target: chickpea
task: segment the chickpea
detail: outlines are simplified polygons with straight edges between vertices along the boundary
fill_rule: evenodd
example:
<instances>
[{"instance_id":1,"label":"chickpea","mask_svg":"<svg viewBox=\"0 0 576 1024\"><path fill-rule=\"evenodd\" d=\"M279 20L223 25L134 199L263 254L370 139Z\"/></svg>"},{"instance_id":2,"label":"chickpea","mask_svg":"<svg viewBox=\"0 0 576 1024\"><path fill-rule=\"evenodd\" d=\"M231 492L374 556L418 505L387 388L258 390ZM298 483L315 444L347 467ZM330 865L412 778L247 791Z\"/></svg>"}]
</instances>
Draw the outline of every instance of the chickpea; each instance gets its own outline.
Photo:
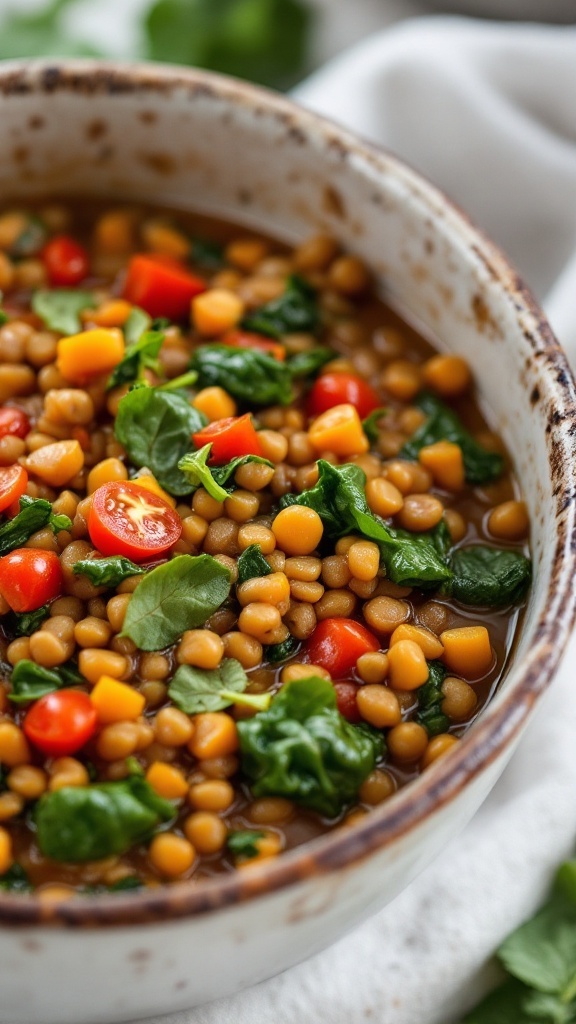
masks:
<instances>
[{"instance_id":1,"label":"chickpea","mask_svg":"<svg viewBox=\"0 0 576 1024\"><path fill-rule=\"evenodd\" d=\"M187 874L193 865L196 858L196 853L194 848L188 840L169 832L164 832L154 836L149 848L149 859L152 866L162 875L169 878L176 878Z\"/></svg>"},{"instance_id":2,"label":"chickpea","mask_svg":"<svg viewBox=\"0 0 576 1024\"><path fill-rule=\"evenodd\" d=\"M224 652L226 657L236 659L246 669L254 668L261 663L263 655L262 643L255 637L239 631L232 631L223 635L222 639L224 646Z\"/></svg>"},{"instance_id":3,"label":"chickpea","mask_svg":"<svg viewBox=\"0 0 576 1024\"><path fill-rule=\"evenodd\" d=\"M527 536L530 524L526 506L524 502L515 500L505 502L494 507L489 514L487 523L489 531L494 537L507 540L521 540Z\"/></svg>"},{"instance_id":4,"label":"chickpea","mask_svg":"<svg viewBox=\"0 0 576 1024\"><path fill-rule=\"evenodd\" d=\"M401 720L401 710L396 695L390 690L383 686L376 684L368 684L359 688L357 692L357 704L359 712L363 719L377 728L396 726Z\"/></svg>"},{"instance_id":5,"label":"chickpea","mask_svg":"<svg viewBox=\"0 0 576 1024\"><path fill-rule=\"evenodd\" d=\"M254 637L262 643L270 643L272 634L282 625L281 614L277 607L266 603L254 602L244 607L239 617L238 624L240 631Z\"/></svg>"},{"instance_id":6,"label":"chickpea","mask_svg":"<svg viewBox=\"0 0 576 1024\"><path fill-rule=\"evenodd\" d=\"M185 630L177 649L177 659L180 664L194 665L200 668L209 669L216 669L221 662L224 652L224 645L222 639L215 633L207 629Z\"/></svg>"},{"instance_id":7,"label":"chickpea","mask_svg":"<svg viewBox=\"0 0 576 1024\"><path fill-rule=\"evenodd\" d=\"M186 745L192 737L193 726L189 717L175 707L167 707L160 710L156 715L154 722L154 733L156 740L160 743L170 747L178 747Z\"/></svg>"},{"instance_id":8,"label":"chickpea","mask_svg":"<svg viewBox=\"0 0 576 1024\"><path fill-rule=\"evenodd\" d=\"M397 521L402 528L416 532L423 532L431 530L441 521L444 511L442 503L438 498L428 494L410 494L404 500L403 506L398 514Z\"/></svg>"},{"instance_id":9,"label":"chickpea","mask_svg":"<svg viewBox=\"0 0 576 1024\"><path fill-rule=\"evenodd\" d=\"M435 761L446 754L457 745L459 741L457 737L446 733L436 735L430 740L422 757L421 764L422 770L428 767Z\"/></svg>"},{"instance_id":10,"label":"chickpea","mask_svg":"<svg viewBox=\"0 0 576 1024\"><path fill-rule=\"evenodd\" d=\"M322 537L324 529L321 519L317 512L304 506L293 505L282 510L275 518L272 525L272 530L280 547L289 555L309 555L316 549Z\"/></svg>"},{"instance_id":11,"label":"chickpea","mask_svg":"<svg viewBox=\"0 0 576 1024\"><path fill-rule=\"evenodd\" d=\"M388 734L387 740L390 754L394 761L401 763L410 763L418 761L423 755L428 745L428 736L424 727L415 722L402 722L392 728Z\"/></svg>"},{"instance_id":12,"label":"chickpea","mask_svg":"<svg viewBox=\"0 0 576 1024\"><path fill-rule=\"evenodd\" d=\"M375 806L387 799L396 791L396 785L394 779L388 772L379 769L375 769L365 780L362 784L359 791L359 797L362 802L371 806Z\"/></svg>"},{"instance_id":13,"label":"chickpea","mask_svg":"<svg viewBox=\"0 0 576 1024\"><path fill-rule=\"evenodd\" d=\"M223 813L231 807L235 799L235 794L232 785L224 779L211 779L191 786L189 793L189 802L196 810L216 813Z\"/></svg>"},{"instance_id":14,"label":"chickpea","mask_svg":"<svg viewBox=\"0 0 576 1024\"><path fill-rule=\"evenodd\" d=\"M369 628L379 633L390 634L402 623L407 621L411 615L410 606L406 601L384 596L379 596L368 601L363 610L364 617Z\"/></svg>"}]
</instances>

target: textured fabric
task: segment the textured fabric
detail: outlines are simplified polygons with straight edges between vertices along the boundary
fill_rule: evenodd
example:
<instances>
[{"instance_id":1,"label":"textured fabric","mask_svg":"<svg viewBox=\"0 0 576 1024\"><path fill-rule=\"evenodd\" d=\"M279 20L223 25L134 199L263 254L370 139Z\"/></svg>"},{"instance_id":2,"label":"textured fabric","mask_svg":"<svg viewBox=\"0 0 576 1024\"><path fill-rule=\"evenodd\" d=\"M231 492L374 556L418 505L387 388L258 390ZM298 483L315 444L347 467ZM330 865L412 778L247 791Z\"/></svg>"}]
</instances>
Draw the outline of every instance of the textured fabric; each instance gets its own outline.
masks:
<instances>
[{"instance_id":1,"label":"textured fabric","mask_svg":"<svg viewBox=\"0 0 576 1024\"><path fill-rule=\"evenodd\" d=\"M296 91L297 99L393 149L455 198L510 255L546 307L560 340L576 354L576 28L495 25L458 19L442 18L408 22L361 44L326 67ZM449 1024L472 1005L497 976L488 959L505 934L538 906L557 862L572 852L576 833L576 691L573 679L576 645L573 641L562 669L503 777L470 825L396 901L323 954L238 996L192 1011L163 1018L163 1024L296 1024Z\"/></svg>"}]
</instances>

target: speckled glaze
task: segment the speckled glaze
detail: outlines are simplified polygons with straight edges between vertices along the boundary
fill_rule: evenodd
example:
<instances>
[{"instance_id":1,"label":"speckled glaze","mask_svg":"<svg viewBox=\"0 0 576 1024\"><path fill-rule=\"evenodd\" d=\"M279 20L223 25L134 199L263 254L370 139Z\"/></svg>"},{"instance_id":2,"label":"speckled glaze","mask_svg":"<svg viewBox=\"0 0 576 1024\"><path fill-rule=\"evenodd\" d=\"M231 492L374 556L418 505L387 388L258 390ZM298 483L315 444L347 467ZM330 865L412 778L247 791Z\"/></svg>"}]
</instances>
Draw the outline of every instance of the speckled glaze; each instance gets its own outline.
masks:
<instances>
[{"instance_id":1,"label":"speckled glaze","mask_svg":"<svg viewBox=\"0 0 576 1024\"><path fill-rule=\"evenodd\" d=\"M144 893L82 898L45 906L33 897L0 896L0 1021L4 1024L100 1024L181 1009L249 986L317 952L396 895L468 821L496 781L554 671L567 639L574 614L576 421L573 382L563 356L538 307L501 254L439 192L394 157L271 94L215 76L159 66L121 66L85 62L53 63L0 64L0 195L11 198L72 193L165 203L229 217L294 243L317 229L327 230L368 261L381 282L383 294L471 362L493 424L513 451L532 519L535 580L522 634L497 696L453 753L352 829L338 831L261 866L200 885L192 881Z\"/></svg>"}]
</instances>

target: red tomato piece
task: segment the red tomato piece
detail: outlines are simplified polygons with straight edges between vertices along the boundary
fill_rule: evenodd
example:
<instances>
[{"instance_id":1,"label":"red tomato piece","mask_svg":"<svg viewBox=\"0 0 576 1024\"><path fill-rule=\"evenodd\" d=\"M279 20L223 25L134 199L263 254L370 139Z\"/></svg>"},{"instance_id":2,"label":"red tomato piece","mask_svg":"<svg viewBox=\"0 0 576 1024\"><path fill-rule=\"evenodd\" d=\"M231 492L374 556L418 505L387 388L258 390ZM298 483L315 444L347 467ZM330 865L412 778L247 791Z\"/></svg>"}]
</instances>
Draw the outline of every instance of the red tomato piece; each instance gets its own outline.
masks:
<instances>
[{"instance_id":1,"label":"red tomato piece","mask_svg":"<svg viewBox=\"0 0 576 1024\"><path fill-rule=\"evenodd\" d=\"M18 464L7 467L0 467L0 512L7 510L12 505L24 494L28 483L28 475L25 469Z\"/></svg>"},{"instance_id":2,"label":"red tomato piece","mask_svg":"<svg viewBox=\"0 0 576 1024\"><path fill-rule=\"evenodd\" d=\"M166 317L172 320L182 320L189 318L191 300L206 290L207 286L203 279L187 270L184 266L172 258L155 255L137 254L130 259L122 296L133 304L142 308L152 317Z\"/></svg>"},{"instance_id":3,"label":"red tomato piece","mask_svg":"<svg viewBox=\"0 0 576 1024\"><path fill-rule=\"evenodd\" d=\"M366 417L382 404L375 390L365 381L357 375L343 372L327 372L316 379L309 396L308 407L311 416L316 417L335 406L342 404L352 404L356 409L361 419Z\"/></svg>"},{"instance_id":4,"label":"red tomato piece","mask_svg":"<svg viewBox=\"0 0 576 1024\"><path fill-rule=\"evenodd\" d=\"M252 455L263 456L263 451L260 440L252 422L251 415L248 413L240 417L231 417L214 421L192 436L195 447L200 448L208 443L212 444L211 456L209 462L214 465L224 464L239 456Z\"/></svg>"},{"instance_id":5,"label":"red tomato piece","mask_svg":"<svg viewBox=\"0 0 576 1024\"><path fill-rule=\"evenodd\" d=\"M0 438L6 436L15 436L24 439L30 430L30 423L28 418L24 412L17 408L7 406L0 408Z\"/></svg>"},{"instance_id":6,"label":"red tomato piece","mask_svg":"<svg viewBox=\"0 0 576 1024\"><path fill-rule=\"evenodd\" d=\"M97 722L97 713L88 695L80 690L70 689L62 689L39 698L29 709L24 719L23 729L27 739L46 755L58 757L72 754L80 749L95 733Z\"/></svg>"},{"instance_id":7,"label":"red tomato piece","mask_svg":"<svg viewBox=\"0 0 576 1024\"><path fill-rule=\"evenodd\" d=\"M334 683L338 710L342 716L352 723L360 723L361 717L357 705L357 694L358 686L351 682L343 681Z\"/></svg>"},{"instance_id":8,"label":"red tomato piece","mask_svg":"<svg viewBox=\"0 0 576 1024\"><path fill-rule=\"evenodd\" d=\"M93 544L104 555L123 555L137 562L149 561L165 552L177 542L182 533L182 522L179 516L164 499L135 483L122 481L112 481L101 486L94 492L88 520L88 531Z\"/></svg>"},{"instance_id":9,"label":"red tomato piece","mask_svg":"<svg viewBox=\"0 0 576 1024\"><path fill-rule=\"evenodd\" d=\"M78 284L88 275L89 267L89 258L86 249L73 238L67 235L57 235L48 241L42 251L41 255L46 268L50 284L58 286L73 286Z\"/></svg>"},{"instance_id":10,"label":"red tomato piece","mask_svg":"<svg viewBox=\"0 0 576 1024\"><path fill-rule=\"evenodd\" d=\"M322 667L328 671L333 678L344 678L350 675L359 657L363 654L380 650L380 641L365 627L354 620L346 618L326 618L318 624L308 641L307 650L311 663Z\"/></svg>"},{"instance_id":11,"label":"red tomato piece","mask_svg":"<svg viewBox=\"0 0 576 1024\"><path fill-rule=\"evenodd\" d=\"M63 576L59 558L54 552L30 548L19 548L0 558L0 591L12 610L17 613L32 611L53 600L61 594L63 585Z\"/></svg>"},{"instance_id":12,"label":"red tomato piece","mask_svg":"<svg viewBox=\"0 0 576 1024\"><path fill-rule=\"evenodd\" d=\"M255 332L236 330L230 330L221 338L221 343L226 346L243 348L256 350L272 356L279 361L285 361L286 357L286 348L280 343L267 338Z\"/></svg>"}]
</instances>

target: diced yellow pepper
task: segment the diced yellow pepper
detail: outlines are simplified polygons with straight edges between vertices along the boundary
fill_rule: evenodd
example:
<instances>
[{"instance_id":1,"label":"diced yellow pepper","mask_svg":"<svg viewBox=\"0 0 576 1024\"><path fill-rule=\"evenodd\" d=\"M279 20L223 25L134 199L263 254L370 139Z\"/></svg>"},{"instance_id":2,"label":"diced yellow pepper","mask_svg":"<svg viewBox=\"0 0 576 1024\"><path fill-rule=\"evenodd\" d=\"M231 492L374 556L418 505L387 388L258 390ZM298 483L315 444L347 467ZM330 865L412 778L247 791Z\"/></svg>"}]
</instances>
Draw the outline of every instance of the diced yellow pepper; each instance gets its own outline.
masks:
<instances>
[{"instance_id":1,"label":"diced yellow pepper","mask_svg":"<svg viewBox=\"0 0 576 1024\"><path fill-rule=\"evenodd\" d=\"M121 682L109 676L103 675L99 680L90 694L90 698L95 708L100 722L106 724L120 721L137 719L143 711L145 704L145 696L129 685Z\"/></svg>"}]
</instances>

